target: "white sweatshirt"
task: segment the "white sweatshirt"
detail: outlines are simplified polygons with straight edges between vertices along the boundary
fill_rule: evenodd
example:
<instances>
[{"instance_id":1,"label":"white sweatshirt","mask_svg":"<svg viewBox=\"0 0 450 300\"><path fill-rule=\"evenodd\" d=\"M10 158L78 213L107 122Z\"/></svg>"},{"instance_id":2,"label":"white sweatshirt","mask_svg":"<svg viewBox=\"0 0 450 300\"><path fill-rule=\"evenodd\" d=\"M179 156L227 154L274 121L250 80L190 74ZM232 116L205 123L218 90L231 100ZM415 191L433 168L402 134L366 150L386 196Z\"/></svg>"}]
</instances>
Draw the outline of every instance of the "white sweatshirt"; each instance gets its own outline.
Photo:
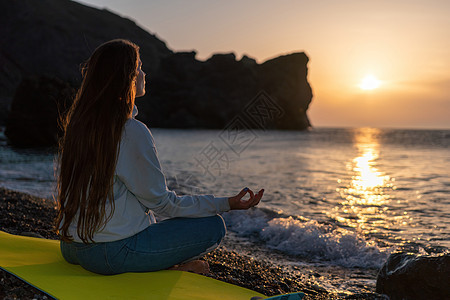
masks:
<instances>
[{"instance_id":1,"label":"white sweatshirt","mask_svg":"<svg viewBox=\"0 0 450 300\"><path fill-rule=\"evenodd\" d=\"M201 217L212 216L230 210L228 197L214 197L214 195L191 195L179 196L173 191L168 190L165 177L161 169L153 136L145 124L135 119L137 112L136 106L132 118L125 123L120 144L120 149L114 179L114 201L115 207L113 215L104 228L94 234L93 241L98 242L106 242L120 240L131 236L147 228L151 224L156 222L152 211L161 216L170 218L179 217ZM82 242L77 233L77 213L69 229L69 234L73 236L75 242ZM106 215L110 214L111 208L107 200Z\"/></svg>"}]
</instances>

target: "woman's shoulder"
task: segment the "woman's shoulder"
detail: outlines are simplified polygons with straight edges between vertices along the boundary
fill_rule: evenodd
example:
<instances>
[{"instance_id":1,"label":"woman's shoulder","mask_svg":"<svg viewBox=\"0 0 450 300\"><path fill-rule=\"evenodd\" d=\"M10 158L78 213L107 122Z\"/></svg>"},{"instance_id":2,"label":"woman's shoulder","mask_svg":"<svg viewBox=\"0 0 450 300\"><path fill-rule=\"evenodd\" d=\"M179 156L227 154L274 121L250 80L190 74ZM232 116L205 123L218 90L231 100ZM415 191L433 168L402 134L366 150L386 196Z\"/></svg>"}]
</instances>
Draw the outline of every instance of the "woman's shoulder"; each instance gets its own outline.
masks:
<instances>
[{"instance_id":1,"label":"woman's shoulder","mask_svg":"<svg viewBox=\"0 0 450 300\"><path fill-rule=\"evenodd\" d=\"M132 119L127 120L124 126L123 138L127 141L133 141L137 142L144 141L148 139L149 139L152 144L154 144L154 140L150 130L144 123L134 118L130 118Z\"/></svg>"},{"instance_id":2,"label":"woman's shoulder","mask_svg":"<svg viewBox=\"0 0 450 300\"><path fill-rule=\"evenodd\" d=\"M139 130L145 131L149 131L148 127L142 122L134 118L129 118L125 123L125 130L134 131L141 131Z\"/></svg>"}]
</instances>

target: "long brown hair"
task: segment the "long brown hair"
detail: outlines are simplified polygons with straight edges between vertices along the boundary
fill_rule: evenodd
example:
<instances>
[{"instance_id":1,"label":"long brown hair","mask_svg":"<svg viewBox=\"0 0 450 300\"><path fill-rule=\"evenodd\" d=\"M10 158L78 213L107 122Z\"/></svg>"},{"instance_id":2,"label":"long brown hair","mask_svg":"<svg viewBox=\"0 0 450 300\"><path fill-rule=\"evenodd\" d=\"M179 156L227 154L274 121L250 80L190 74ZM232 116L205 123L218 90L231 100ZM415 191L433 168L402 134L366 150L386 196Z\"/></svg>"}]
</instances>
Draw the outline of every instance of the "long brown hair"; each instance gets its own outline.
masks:
<instances>
[{"instance_id":1,"label":"long brown hair","mask_svg":"<svg viewBox=\"0 0 450 300\"><path fill-rule=\"evenodd\" d=\"M83 81L76 95L74 102L62 123L64 130L64 135L60 142L58 161L57 189L58 215L56 219L56 229L62 240L70 242L74 238L68 233L68 229L78 212L77 227L77 234L84 243L93 242L94 233L103 227L113 214L114 209L113 192L114 174L117 161L122 132L125 122L131 117L134 105L136 79L138 74L139 47L130 41L118 39L104 43L97 48L82 68ZM106 203L108 199L111 206L111 213L106 217Z\"/></svg>"}]
</instances>

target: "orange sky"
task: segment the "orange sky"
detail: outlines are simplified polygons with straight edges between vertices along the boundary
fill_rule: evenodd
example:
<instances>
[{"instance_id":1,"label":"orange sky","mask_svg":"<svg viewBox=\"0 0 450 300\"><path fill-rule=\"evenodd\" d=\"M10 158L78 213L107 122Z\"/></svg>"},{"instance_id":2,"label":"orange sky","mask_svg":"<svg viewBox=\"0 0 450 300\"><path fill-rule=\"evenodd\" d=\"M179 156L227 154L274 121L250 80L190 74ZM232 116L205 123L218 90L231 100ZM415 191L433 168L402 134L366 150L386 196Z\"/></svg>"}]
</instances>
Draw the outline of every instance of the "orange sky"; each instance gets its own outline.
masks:
<instances>
[{"instance_id":1,"label":"orange sky","mask_svg":"<svg viewBox=\"0 0 450 300\"><path fill-rule=\"evenodd\" d=\"M239 59L244 53L260 62L279 55L304 50L310 58L308 79L315 93L309 112L313 126L354 127L368 126L375 127L412 128L450 128L450 0L424 0L367 1L353 0L289 1L285 0L275 1L262 0L254 1L185 1L157 0L153 1L137 0L122 1L118 0L87 0L82 3L101 8L105 7L112 11L135 20L138 24L166 42L173 51L196 50L198 59L206 59L216 52L234 52ZM382 82L378 88L371 90L362 90L359 86L363 78L369 74L374 76Z\"/></svg>"}]
</instances>

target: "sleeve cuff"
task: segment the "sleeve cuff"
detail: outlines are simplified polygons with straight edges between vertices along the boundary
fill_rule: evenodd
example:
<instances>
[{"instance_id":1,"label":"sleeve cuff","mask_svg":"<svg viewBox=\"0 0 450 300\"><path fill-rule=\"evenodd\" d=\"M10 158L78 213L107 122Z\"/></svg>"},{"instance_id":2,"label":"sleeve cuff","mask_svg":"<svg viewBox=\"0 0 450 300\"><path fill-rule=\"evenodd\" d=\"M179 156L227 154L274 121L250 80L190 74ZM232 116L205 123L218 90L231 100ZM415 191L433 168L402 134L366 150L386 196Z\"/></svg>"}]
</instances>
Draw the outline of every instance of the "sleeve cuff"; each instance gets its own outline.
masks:
<instances>
[{"instance_id":1,"label":"sleeve cuff","mask_svg":"<svg viewBox=\"0 0 450 300\"><path fill-rule=\"evenodd\" d=\"M220 211L220 213L222 212L226 212L230 210L230 207L228 199L230 197L215 197L216 200L218 204L218 207Z\"/></svg>"}]
</instances>

